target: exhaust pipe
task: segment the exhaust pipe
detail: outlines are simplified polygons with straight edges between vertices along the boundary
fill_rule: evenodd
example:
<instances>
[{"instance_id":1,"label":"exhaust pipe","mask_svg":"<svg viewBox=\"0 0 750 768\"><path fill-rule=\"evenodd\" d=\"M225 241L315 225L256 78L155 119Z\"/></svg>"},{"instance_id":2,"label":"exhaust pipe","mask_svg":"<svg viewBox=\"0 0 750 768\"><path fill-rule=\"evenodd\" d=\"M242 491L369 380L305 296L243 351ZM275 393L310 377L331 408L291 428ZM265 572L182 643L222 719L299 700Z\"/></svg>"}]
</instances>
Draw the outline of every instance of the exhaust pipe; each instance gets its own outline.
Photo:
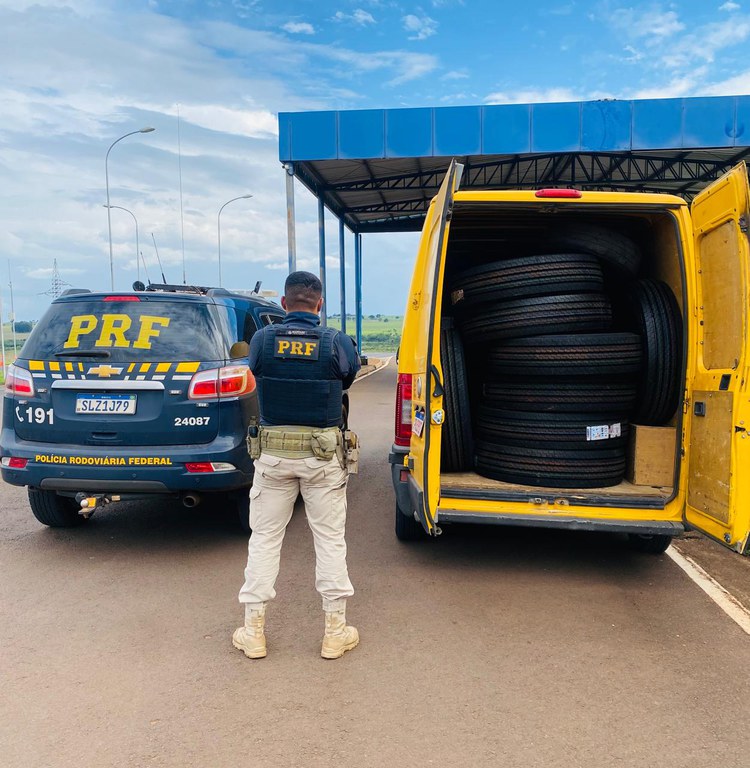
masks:
<instances>
[{"instance_id":1,"label":"exhaust pipe","mask_svg":"<svg viewBox=\"0 0 750 768\"><path fill-rule=\"evenodd\" d=\"M201 501L201 497L196 493L187 493L183 495L182 500L183 505L188 508L193 508L197 506Z\"/></svg>"}]
</instances>

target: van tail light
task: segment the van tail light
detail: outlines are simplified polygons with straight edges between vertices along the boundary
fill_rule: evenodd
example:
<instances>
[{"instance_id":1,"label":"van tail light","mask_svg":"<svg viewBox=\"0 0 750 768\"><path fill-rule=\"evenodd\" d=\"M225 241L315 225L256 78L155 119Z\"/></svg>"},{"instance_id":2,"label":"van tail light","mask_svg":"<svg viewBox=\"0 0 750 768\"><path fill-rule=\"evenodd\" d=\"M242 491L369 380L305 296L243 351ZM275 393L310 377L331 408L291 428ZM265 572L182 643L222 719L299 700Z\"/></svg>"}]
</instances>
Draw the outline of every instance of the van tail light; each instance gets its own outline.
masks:
<instances>
[{"instance_id":1,"label":"van tail light","mask_svg":"<svg viewBox=\"0 0 750 768\"><path fill-rule=\"evenodd\" d=\"M538 198L582 198L582 193L580 190L568 188L545 188L536 191L534 195Z\"/></svg>"},{"instance_id":2,"label":"van tail light","mask_svg":"<svg viewBox=\"0 0 750 768\"><path fill-rule=\"evenodd\" d=\"M235 397L251 393L256 389L256 382L252 372L247 365L233 365L225 367L200 371L194 375L189 385L188 394L188 399L211 399Z\"/></svg>"},{"instance_id":3,"label":"van tail light","mask_svg":"<svg viewBox=\"0 0 750 768\"><path fill-rule=\"evenodd\" d=\"M396 401L395 444L401 446L410 446L412 427L412 374L401 373L398 377Z\"/></svg>"},{"instance_id":4,"label":"van tail light","mask_svg":"<svg viewBox=\"0 0 750 768\"><path fill-rule=\"evenodd\" d=\"M28 371L15 365L10 364L7 369L5 383L5 395L24 397L30 397L34 396L35 392L34 384L32 376Z\"/></svg>"}]
</instances>

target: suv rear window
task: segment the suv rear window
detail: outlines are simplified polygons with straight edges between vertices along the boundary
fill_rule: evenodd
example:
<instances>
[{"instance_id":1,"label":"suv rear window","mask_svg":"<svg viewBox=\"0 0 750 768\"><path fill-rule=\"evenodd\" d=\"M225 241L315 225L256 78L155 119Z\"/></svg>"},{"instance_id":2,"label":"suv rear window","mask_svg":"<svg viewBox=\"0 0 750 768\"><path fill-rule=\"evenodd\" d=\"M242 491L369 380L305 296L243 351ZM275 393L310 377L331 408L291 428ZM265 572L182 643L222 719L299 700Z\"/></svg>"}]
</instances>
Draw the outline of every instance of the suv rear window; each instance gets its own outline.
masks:
<instances>
[{"instance_id":1,"label":"suv rear window","mask_svg":"<svg viewBox=\"0 0 750 768\"><path fill-rule=\"evenodd\" d=\"M91 357L104 358L117 362L142 361L214 361L226 358L228 351L226 342L218 329L213 305L206 303L179 301L106 301L93 299L89 301L75 301L52 304L35 328L22 349L21 355L27 359L64 359L67 351L73 357L86 359L85 351L93 352Z\"/></svg>"}]
</instances>

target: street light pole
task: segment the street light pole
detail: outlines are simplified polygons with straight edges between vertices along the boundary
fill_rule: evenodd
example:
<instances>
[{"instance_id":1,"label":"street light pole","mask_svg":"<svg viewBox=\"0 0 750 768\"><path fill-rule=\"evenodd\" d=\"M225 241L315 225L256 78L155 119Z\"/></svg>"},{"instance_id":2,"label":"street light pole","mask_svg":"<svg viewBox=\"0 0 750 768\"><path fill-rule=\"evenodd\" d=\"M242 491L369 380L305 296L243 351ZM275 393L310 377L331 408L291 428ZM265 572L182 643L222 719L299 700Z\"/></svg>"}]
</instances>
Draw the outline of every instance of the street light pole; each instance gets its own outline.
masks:
<instances>
[{"instance_id":1,"label":"street light pole","mask_svg":"<svg viewBox=\"0 0 750 768\"><path fill-rule=\"evenodd\" d=\"M108 149L105 158L105 180L107 201L106 205L108 216L109 250L110 262L111 290L114 290L114 277L113 252L111 222L111 214L110 197L108 175L108 160L110 152L115 145L124 139L135 134L152 132L156 129L152 127L147 127L134 131L130 132L120 137L111 144Z\"/></svg>"},{"instance_id":2,"label":"street light pole","mask_svg":"<svg viewBox=\"0 0 750 768\"><path fill-rule=\"evenodd\" d=\"M122 210L130 214L134 220L136 236L136 248L137 270L137 278L140 282L140 262L139 239L139 231L137 219L132 211L122 206L110 205L109 208Z\"/></svg>"},{"instance_id":3,"label":"street light pole","mask_svg":"<svg viewBox=\"0 0 750 768\"><path fill-rule=\"evenodd\" d=\"M251 194L247 194L233 198L224 203L219 210L217 216L217 233L218 253L218 257L219 287L223 287L222 282L221 255L221 242L220 219L221 213L225 207L236 200L253 198Z\"/></svg>"}]
</instances>

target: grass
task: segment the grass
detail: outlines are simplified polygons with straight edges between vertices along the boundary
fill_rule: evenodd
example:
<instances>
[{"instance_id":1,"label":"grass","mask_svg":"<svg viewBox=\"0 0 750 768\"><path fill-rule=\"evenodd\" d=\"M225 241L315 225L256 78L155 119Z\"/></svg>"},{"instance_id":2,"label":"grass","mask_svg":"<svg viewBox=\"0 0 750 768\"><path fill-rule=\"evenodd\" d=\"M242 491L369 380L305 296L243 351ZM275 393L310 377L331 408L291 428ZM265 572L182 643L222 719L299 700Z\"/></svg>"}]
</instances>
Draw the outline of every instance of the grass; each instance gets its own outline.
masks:
<instances>
[{"instance_id":1,"label":"grass","mask_svg":"<svg viewBox=\"0 0 750 768\"><path fill-rule=\"evenodd\" d=\"M16 356L14 349L12 328L10 322L2 323L2 329L4 334L5 348L5 354L6 364L10 364L15 360ZM16 333L16 350L20 352L23 345L30 333ZM0 358L0 384L4 384L5 378L5 371L2 367Z\"/></svg>"},{"instance_id":2,"label":"grass","mask_svg":"<svg viewBox=\"0 0 750 768\"><path fill-rule=\"evenodd\" d=\"M365 315L362 321L362 352L387 351L395 352L399 345L403 320L403 316L379 315ZM347 315L347 324L346 330L349 335L356 336L356 322L353 315ZM341 329L340 316L328 316L328 324L332 327Z\"/></svg>"}]
</instances>

